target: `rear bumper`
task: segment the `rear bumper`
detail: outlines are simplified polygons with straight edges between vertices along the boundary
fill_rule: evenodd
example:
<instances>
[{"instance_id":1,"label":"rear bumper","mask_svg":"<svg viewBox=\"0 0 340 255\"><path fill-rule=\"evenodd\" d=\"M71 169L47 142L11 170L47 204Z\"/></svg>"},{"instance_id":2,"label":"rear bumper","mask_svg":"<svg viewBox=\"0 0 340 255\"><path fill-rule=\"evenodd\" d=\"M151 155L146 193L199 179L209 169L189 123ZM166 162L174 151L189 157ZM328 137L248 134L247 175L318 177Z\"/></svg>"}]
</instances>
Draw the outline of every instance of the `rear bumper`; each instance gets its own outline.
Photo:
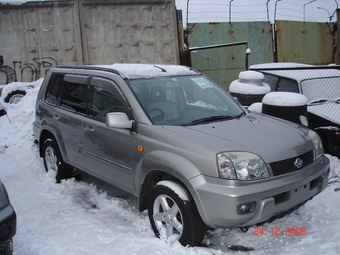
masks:
<instances>
[{"instance_id":1,"label":"rear bumper","mask_svg":"<svg viewBox=\"0 0 340 255\"><path fill-rule=\"evenodd\" d=\"M325 156L305 169L278 177L274 177L257 181L245 182L224 180L205 176L198 176L190 180L194 190L192 193L198 209L203 220L208 227L217 228L246 227L262 223L285 213L298 206L318 194L327 187L329 172L329 161ZM254 208L242 214L239 209L241 205L247 205L251 204Z\"/></svg>"}]
</instances>

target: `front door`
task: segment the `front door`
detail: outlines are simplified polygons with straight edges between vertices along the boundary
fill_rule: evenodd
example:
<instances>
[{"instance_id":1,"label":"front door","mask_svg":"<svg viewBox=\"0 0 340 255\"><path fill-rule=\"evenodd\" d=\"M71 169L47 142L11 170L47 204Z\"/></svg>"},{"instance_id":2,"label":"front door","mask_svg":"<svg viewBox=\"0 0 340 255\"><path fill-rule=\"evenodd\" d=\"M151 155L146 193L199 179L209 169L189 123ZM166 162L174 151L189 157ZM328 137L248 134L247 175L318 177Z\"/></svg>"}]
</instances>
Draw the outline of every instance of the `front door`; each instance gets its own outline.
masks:
<instances>
[{"instance_id":1,"label":"front door","mask_svg":"<svg viewBox=\"0 0 340 255\"><path fill-rule=\"evenodd\" d=\"M105 78L93 77L90 83L90 117L83 123L84 127L84 141L85 145L82 151L84 158L86 170L96 176L125 190L132 191L133 187L134 158L135 154L136 134L129 130L109 128L105 123L105 117L108 112L124 112L132 119L132 115L117 85L111 80Z\"/></svg>"}]
</instances>

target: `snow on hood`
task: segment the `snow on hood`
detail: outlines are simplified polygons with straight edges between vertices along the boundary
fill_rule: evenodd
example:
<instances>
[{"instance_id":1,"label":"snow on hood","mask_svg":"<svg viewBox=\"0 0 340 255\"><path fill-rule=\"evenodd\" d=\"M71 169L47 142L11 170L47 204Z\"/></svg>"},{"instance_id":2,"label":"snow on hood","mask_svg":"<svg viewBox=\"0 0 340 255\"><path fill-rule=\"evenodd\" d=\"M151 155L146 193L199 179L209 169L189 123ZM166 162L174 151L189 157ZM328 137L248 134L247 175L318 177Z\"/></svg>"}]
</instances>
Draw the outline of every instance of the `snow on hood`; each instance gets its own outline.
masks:
<instances>
[{"instance_id":1,"label":"snow on hood","mask_svg":"<svg viewBox=\"0 0 340 255\"><path fill-rule=\"evenodd\" d=\"M307 105L307 97L301 94L290 92L272 92L267 94L266 94L262 100L262 104L263 103L267 105L280 106L300 106Z\"/></svg>"},{"instance_id":2,"label":"snow on hood","mask_svg":"<svg viewBox=\"0 0 340 255\"><path fill-rule=\"evenodd\" d=\"M314 65L305 64L301 63L289 62L277 62L275 63L271 63L255 64L250 66L250 69L254 69L269 68L287 68L304 67L310 67Z\"/></svg>"},{"instance_id":3,"label":"snow on hood","mask_svg":"<svg viewBox=\"0 0 340 255\"><path fill-rule=\"evenodd\" d=\"M331 102L325 102L325 103L314 105L308 106L307 111L311 113L321 117L339 125L340 125L340 105L339 103Z\"/></svg>"}]
</instances>

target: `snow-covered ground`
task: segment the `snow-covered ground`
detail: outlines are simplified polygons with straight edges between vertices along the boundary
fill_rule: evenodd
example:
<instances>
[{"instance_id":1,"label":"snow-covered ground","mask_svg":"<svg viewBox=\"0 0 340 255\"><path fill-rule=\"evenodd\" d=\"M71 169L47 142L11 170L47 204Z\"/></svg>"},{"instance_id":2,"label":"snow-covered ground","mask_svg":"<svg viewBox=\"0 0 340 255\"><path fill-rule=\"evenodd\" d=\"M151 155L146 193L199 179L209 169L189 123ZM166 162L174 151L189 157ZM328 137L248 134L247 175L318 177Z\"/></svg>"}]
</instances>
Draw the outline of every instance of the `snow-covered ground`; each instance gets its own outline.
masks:
<instances>
[{"instance_id":1,"label":"snow-covered ground","mask_svg":"<svg viewBox=\"0 0 340 255\"><path fill-rule=\"evenodd\" d=\"M38 80L34 89L27 90L27 95L16 105L1 103L9 114L0 118L0 178L7 188L12 204L17 212L18 222L17 234L14 238L14 255L72 255L89 254L93 255L124 254L139 254L143 255L160 254L209 255L232 254L340 254L340 191L334 191L340 187L340 160L329 156L331 163L331 176L337 176L329 181L336 181L329 185L325 191L288 216L259 228L251 228L245 234L238 229L217 229L208 233L201 247L183 247L177 242L169 242L155 238L149 223L147 212L139 213L137 209L137 199L125 193L107 185L92 177L83 174L82 182L71 179L56 185L53 173L46 173L42 161L39 157L32 132L35 98L42 80ZM247 252L235 252L227 248L232 245L240 245L255 249ZM293 228L300 231L294 233Z\"/></svg>"}]
</instances>

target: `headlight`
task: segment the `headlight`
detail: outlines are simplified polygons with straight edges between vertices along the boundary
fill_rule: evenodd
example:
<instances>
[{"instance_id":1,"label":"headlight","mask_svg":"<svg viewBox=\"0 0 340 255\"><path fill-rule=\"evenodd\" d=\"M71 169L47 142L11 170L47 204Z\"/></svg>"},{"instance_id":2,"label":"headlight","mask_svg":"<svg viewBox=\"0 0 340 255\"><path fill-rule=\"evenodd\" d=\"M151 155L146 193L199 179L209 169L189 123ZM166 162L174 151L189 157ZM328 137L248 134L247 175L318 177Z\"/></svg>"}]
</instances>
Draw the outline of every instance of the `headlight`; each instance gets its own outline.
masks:
<instances>
[{"instance_id":1,"label":"headlight","mask_svg":"<svg viewBox=\"0 0 340 255\"><path fill-rule=\"evenodd\" d=\"M219 175L220 178L228 179L249 180L255 180L269 177L269 173L265 163L260 157L254 154L246 152L225 152L217 154L217 159Z\"/></svg>"},{"instance_id":2,"label":"headlight","mask_svg":"<svg viewBox=\"0 0 340 255\"><path fill-rule=\"evenodd\" d=\"M308 133L308 135L312 141L314 145L314 160L318 159L319 158L323 155L324 151L323 150L323 146L321 140L319 136L315 131L311 130L309 130Z\"/></svg>"}]
</instances>

